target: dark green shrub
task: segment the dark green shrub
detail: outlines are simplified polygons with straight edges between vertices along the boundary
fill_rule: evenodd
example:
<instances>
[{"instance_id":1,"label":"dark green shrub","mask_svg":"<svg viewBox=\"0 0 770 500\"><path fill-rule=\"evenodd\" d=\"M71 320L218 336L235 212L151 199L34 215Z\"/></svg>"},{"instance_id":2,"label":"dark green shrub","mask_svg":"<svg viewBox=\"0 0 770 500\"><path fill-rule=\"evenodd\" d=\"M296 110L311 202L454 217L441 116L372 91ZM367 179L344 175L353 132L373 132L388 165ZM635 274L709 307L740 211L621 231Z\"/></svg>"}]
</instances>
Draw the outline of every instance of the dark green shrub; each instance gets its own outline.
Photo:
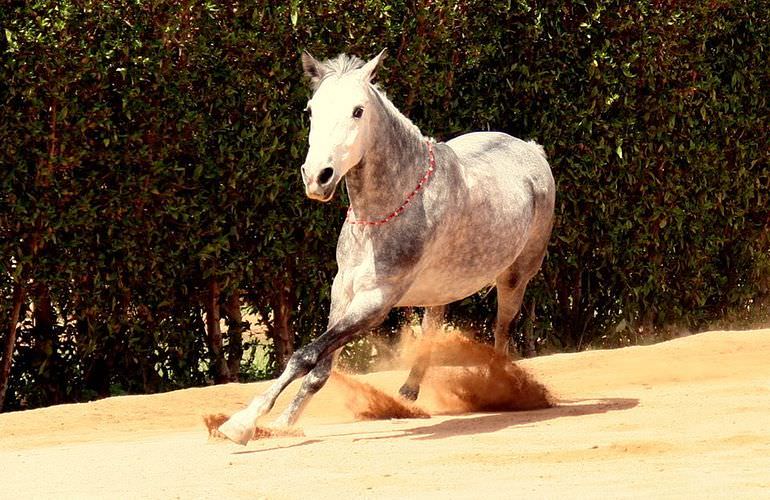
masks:
<instances>
[{"instance_id":1,"label":"dark green shrub","mask_svg":"<svg viewBox=\"0 0 770 500\"><path fill-rule=\"evenodd\" d=\"M203 316L213 297L224 305L234 296L251 304L276 332L282 328L301 345L324 330L337 233L344 215L344 196L327 206L304 200L298 173L306 148L306 122L301 113L308 95L299 64L301 49L325 58L344 51L370 57L383 47L390 51L381 83L396 104L428 134L444 140L469 130L494 129L537 140L547 148L558 184L557 223L544 272L531 285L525 306L535 308L532 337L571 350L626 331L675 325L695 329L732 311L752 309L768 292L770 264L768 229L770 86L768 5L762 1L668 2L385 2L365 0L322 2L212 2L46 0L6 2L0 13L0 279L2 333L6 340L15 291L25 291L7 407L34 406L124 392L156 391L221 379L224 355L207 336ZM493 316L495 301L492 293L451 309L454 318L479 327ZM224 345L240 346L240 337L225 332ZM279 329L275 313L282 306L290 312ZM237 369L240 351L227 351Z\"/></svg>"}]
</instances>

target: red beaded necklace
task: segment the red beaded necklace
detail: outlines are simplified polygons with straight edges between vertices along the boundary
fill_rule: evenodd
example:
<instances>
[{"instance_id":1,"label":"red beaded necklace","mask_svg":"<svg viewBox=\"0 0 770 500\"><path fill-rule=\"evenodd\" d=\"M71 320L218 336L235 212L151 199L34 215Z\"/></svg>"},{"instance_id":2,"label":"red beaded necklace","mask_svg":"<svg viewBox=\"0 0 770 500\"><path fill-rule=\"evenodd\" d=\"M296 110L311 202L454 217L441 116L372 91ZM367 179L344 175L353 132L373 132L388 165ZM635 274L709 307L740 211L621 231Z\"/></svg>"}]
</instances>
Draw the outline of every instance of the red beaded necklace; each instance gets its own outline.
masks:
<instances>
[{"instance_id":1,"label":"red beaded necklace","mask_svg":"<svg viewBox=\"0 0 770 500\"><path fill-rule=\"evenodd\" d=\"M375 226L384 224L397 217L403 212L407 206L427 182L435 169L435 160L432 143L429 139L427 143L429 154L429 167L414 189L406 198L400 207L382 219L373 221L365 220L354 220L352 216L352 206L348 208L347 213L346 222L352 224Z\"/></svg>"}]
</instances>

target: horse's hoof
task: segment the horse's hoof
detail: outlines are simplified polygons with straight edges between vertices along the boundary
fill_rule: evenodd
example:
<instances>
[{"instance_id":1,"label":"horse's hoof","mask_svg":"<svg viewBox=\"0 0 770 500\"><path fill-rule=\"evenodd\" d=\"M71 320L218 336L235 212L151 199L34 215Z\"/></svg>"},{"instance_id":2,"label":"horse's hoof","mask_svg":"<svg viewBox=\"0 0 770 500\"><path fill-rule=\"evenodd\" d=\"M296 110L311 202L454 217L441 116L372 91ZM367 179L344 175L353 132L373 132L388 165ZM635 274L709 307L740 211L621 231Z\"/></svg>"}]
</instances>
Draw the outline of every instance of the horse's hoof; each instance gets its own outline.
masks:
<instances>
[{"instance_id":1,"label":"horse's hoof","mask_svg":"<svg viewBox=\"0 0 770 500\"><path fill-rule=\"evenodd\" d=\"M418 397L419 391L419 386L415 388L409 386L405 384L399 390L400 396L407 400L412 401L416 401Z\"/></svg>"},{"instance_id":2,"label":"horse's hoof","mask_svg":"<svg viewBox=\"0 0 770 500\"><path fill-rule=\"evenodd\" d=\"M218 427L218 431L230 440L238 444L245 446L254 436L254 425L245 425L232 418L227 421Z\"/></svg>"}]
</instances>

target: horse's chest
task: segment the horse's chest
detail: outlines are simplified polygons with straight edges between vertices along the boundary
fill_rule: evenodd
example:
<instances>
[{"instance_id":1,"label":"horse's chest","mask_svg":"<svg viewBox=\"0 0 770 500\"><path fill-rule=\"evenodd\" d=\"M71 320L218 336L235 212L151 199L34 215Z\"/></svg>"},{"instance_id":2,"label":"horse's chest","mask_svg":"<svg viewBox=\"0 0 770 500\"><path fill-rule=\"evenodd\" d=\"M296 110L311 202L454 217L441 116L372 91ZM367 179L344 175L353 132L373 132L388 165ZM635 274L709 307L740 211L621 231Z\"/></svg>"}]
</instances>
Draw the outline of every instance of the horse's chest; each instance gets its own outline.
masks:
<instances>
[{"instance_id":1,"label":"horse's chest","mask_svg":"<svg viewBox=\"0 0 770 500\"><path fill-rule=\"evenodd\" d=\"M342 232L338 241L337 254L337 259L340 269L349 269L368 270L384 279L394 278L409 273L419 262L424 253L425 241L421 235L410 235L402 231L378 231L378 227L370 228L346 227Z\"/></svg>"}]
</instances>

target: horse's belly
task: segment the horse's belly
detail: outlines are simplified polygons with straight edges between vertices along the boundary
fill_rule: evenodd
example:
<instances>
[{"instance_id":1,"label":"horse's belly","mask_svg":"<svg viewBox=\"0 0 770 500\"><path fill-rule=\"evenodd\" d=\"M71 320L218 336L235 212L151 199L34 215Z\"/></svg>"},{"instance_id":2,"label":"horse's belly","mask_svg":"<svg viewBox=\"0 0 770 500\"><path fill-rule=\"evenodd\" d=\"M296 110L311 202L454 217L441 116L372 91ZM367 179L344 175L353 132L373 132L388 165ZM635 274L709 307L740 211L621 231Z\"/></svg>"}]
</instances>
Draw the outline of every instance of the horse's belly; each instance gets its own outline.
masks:
<instances>
[{"instance_id":1,"label":"horse's belly","mask_svg":"<svg viewBox=\"0 0 770 500\"><path fill-rule=\"evenodd\" d=\"M398 303L397 306L425 306L442 305L461 300L475 293L489 285L494 285L494 277L482 280L465 280L461 283L448 276L432 276L418 280L411 286Z\"/></svg>"},{"instance_id":2,"label":"horse's belly","mask_svg":"<svg viewBox=\"0 0 770 500\"><path fill-rule=\"evenodd\" d=\"M486 253L478 249L463 253L457 248L450 250L448 246L436 248L435 257L425 264L397 305L401 306L424 306L448 304L465 298L488 286L494 286L496 278L513 263L520 249L519 245L514 244L505 248L502 252Z\"/></svg>"},{"instance_id":3,"label":"horse's belly","mask_svg":"<svg viewBox=\"0 0 770 500\"><path fill-rule=\"evenodd\" d=\"M530 218L529 214L516 214L507 217L503 216L476 220L475 217L454 220L446 224L442 233L426 252L425 257L413 281L398 304L400 306L423 306L448 304L465 298L490 285L494 286L497 277L512 265L526 243Z\"/></svg>"}]
</instances>

